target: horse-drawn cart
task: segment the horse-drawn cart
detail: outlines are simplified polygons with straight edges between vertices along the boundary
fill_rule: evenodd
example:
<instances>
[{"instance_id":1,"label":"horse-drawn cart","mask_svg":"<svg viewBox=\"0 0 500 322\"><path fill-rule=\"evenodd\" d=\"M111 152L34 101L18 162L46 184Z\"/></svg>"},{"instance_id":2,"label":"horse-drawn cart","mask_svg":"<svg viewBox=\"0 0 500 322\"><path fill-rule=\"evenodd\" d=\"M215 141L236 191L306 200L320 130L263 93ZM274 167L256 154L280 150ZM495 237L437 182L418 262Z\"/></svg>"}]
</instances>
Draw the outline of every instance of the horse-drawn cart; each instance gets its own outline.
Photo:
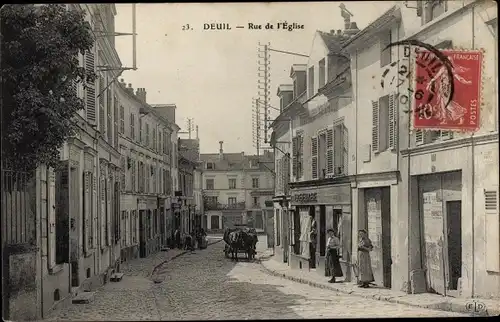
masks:
<instances>
[{"instance_id":1,"label":"horse-drawn cart","mask_svg":"<svg viewBox=\"0 0 500 322\"><path fill-rule=\"evenodd\" d=\"M236 252L233 254L236 255L236 260L238 254L247 254L247 257L251 258L255 256L255 245L250 246L248 241L242 245L239 240L237 243L230 240L230 234L234 232L240 234L244 234L247 236L254 233L252 229L248 229L246 225L240 225L235 225L235 228L228 228L224 233L224 238L225 246L223 250L226 258L232 258L233 252L233 247L236 246Z\"/></svg>"}]
</instances>

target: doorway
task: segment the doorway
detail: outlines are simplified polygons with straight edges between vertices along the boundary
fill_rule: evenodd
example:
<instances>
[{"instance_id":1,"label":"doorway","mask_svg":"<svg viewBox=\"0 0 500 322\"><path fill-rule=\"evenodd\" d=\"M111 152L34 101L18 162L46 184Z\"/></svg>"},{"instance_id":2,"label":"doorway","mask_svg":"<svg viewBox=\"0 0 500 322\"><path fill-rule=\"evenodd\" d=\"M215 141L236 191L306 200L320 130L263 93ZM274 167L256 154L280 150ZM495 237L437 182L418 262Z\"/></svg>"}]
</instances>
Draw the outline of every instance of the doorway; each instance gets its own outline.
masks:
<instances>
[{"instance_id":1,"label":"doorway","mask_svg":"<svg viewBox=\"0 0 500 322\"><path fill-rule=\"evenodd\" d=\"M456 296L453 291L458 291L458 282L461 276L462 250L461 227L461 201L446 201L447 245L447 287L451 294L449 295Z\"/></svg>"},{"instance_id":2,"label":"doorway","mask_svg":"<svg viewBox=\"0 0 500 322\"><path fill-rule=\"evenodd\" d=\"M145 210L140 210L139 213L139 254L141 258L143 258L147 256L146 247L146 241L145 220Z\"/></svg>"},{"instance_id":3,"label":"doorway","mask_svg":"<svg viewBox=\"0 0 500 322\"><path fill-rule=\"evenodd\" d=\"M390 188L385 187L382 188L381 205L382 247L383 276L383 280L382 280L384 288L391 288L392 270L391 238L391 220L390 213L391 215L390 200Z\"/></svg>"}]
</instances>

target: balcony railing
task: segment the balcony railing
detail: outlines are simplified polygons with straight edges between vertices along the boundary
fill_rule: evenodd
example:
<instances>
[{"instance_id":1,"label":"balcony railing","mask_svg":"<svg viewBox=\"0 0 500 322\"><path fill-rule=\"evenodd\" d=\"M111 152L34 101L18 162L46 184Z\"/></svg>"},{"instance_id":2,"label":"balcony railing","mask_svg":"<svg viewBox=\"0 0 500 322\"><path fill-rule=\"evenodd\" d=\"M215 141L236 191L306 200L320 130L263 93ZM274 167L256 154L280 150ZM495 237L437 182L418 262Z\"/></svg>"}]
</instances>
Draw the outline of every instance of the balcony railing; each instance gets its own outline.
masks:
<instances>
[{"instance_id":1,"label":"balcony railing","mask_svg":"<svg viewBox=\"0 0 500 322\"><path fill-rule=\"evenodd\" d=\"M207 210L229 210L238 209L242 210L245 209L245 202L240 202L228 204L217 203L209 202L205 202L204 205L204 209Z\"/></svg>"}]
</instances>

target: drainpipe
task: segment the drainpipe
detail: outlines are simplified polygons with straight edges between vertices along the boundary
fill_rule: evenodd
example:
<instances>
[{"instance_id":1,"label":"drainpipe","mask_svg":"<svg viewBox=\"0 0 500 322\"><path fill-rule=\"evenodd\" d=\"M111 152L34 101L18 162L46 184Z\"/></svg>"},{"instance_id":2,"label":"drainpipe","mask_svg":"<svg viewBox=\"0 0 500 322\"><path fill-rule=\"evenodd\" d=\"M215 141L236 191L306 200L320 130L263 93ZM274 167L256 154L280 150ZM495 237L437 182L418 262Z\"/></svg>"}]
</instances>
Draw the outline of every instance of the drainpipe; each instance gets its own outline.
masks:
<instances>
[{"instance_id":1,"label":"drainpipe","mask_svg":"<svg viewBox=\"0 0 500 322\"><path fill-rule=\"evenodd\" d=\"M475 185L475 162L474 157L475 147L474 136L475 138L474 131L471 135L471 153L470 158L472 162L471 166L472 174L471 184L472 186L472 197L471 201L472 211L472 260L471 271L472 269L471 292L471 297L474 298L475 294L475 285L474 281L475 277L475 262L474 258L475 252L475 223L474 219L475 207L474 195L475 191L474 187ZM475 25L475 20L474 16L475 12L475 8L473 5L471 9L472 16L471 20L472 24L472 33L471 48L474 49L475 43L475 33L474 29Z\"/></svg>"}]
</instances>

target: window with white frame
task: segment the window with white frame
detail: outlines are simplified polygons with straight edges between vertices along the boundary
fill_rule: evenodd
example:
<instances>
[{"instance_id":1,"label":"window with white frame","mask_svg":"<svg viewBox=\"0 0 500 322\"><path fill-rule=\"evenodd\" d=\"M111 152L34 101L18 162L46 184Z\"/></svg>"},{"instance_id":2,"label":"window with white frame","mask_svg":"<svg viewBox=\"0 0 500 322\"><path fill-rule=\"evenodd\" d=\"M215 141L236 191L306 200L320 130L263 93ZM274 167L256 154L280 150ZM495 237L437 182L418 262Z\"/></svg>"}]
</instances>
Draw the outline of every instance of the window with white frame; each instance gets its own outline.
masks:
<instances>
[{"instance_id":1,"label":"window with white frame","mask_svg":"<svg viewBox=\"0 0 500 322\"><path fill-rule=\"evenodd\" d=\"M236 189L236 179L234 178L229 178L228 181L228 185L229 189Z\"/></svg>"},{"instance_id":2,"label":"window with white frame","mask_svg":"<svg viewBox=\"0 0 500 322\"><path fill-rule=\"evenodd\" d=\"M206 190L214 190L214 179L206 179L205 184Z\"/></svg>"},{"instance_id":3,"label":"window with white frame","mask_svg":"<svg viewBox=\"0 0 500 322\"><path fill-rule=\"evenodd\" d=\"M252 177L252 188L256 189L259 188L259 179L258 177L254 177L253 179Z\"/></svg>"},{"instance_id":4,"label":"window with white frame","mask_svg":"<svg viewBox=\"0 0 500 322\"><path fill-rule=\"evenodd\" d=\"M228 197L228 203L229 205L233 205L236 204L237 200L237 198L235 197Z\"/></svg>"},{"instance_id":5,"label":"window with white frame","mask_svg":"<svg viewBox=\"0 0 500 322\"><path fill-rule=\"evenodd\" d=\"M397 129L397 106L396 108L397 101L394 93L382 97L376 101L372 101L372 151L375 153L379 153L388 150L396 150L398 133Z\"/></svg>"}]
</instances>

